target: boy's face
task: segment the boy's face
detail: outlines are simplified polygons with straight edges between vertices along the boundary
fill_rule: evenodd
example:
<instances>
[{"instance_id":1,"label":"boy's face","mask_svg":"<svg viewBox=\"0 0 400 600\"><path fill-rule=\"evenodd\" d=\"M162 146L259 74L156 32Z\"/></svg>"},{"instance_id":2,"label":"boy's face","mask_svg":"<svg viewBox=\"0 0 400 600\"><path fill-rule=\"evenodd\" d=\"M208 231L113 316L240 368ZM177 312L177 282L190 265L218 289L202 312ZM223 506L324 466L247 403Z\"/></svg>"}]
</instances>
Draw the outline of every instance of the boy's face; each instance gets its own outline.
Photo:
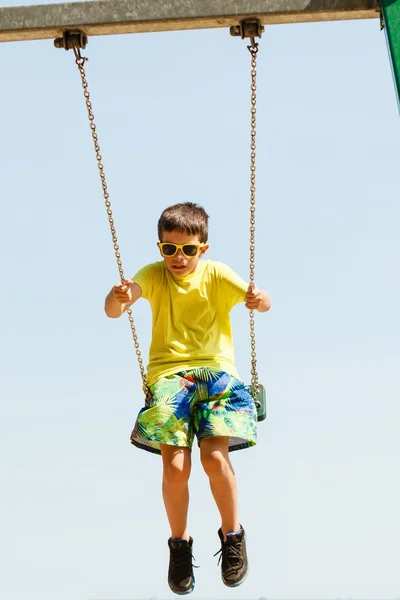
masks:
<instances>
[{"instance_id":1,"label":"boy's face","mask_svg":"<svg viewBox=\"0 0 400 600\"><path fill-rule=\"evenodd\" d=\"M195 271L199 260L205 253L210 246L207 244L201 245L201 243L198 235L194 236L188 233L174 230L170 232L163 232L161 243L165 243L181 245L193 245L202 246L199 250L195 256L186 256L179 248L174 256L164 256L160 247L160 252L163 257L166 268L174 275L183 276L189 275Z\"/></svg>"}]
</instances>

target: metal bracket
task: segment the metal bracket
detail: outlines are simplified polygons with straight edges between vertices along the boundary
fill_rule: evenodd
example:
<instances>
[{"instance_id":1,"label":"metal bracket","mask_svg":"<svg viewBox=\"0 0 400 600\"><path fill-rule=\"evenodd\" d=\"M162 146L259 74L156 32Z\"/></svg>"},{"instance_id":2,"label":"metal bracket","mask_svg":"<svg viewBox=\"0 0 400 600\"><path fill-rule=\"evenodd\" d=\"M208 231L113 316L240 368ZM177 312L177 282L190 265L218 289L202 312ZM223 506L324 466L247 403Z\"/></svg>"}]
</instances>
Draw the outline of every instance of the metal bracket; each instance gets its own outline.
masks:
<instances>
[{"instance_id":1,"label":"metal bracket","mask_svg":"<svg viewBox=\"0 0 400 600\"><path fill-rule=\"evenodd\" d=\"M381 0L377 0L377 4L378 6L376 10L377 13L379 13L380 25L380 30L382 31L385 27L384 18Z\"/></svg>"},{"instance_id":2,"label":"metal bracket","mask_svg":"<svg viewBox=\"0 0 400 600\"><path fill-rule=\"evenodd\" d=\"M88 37L84 32L80 31L64 31L62 38L56 38L54 41L54 46L57 48L63 48L67 50L79 48L80 49L85 49L88 42Z\"/></svg>"},{"instance_id":3,"label":"metal bracket","mask_svg":"<svg viewBox=\"0 0 400 600\"><path fill-rule=\"evenodd\" d=\"M253 39L257 37L261 38L263 33L265 29L260 20L256 18L251 19L245 19L241 21L239 25L230 27L230 34L233 36L239 36L243 39L248 38Z\"/></svg>"}]
</instances>

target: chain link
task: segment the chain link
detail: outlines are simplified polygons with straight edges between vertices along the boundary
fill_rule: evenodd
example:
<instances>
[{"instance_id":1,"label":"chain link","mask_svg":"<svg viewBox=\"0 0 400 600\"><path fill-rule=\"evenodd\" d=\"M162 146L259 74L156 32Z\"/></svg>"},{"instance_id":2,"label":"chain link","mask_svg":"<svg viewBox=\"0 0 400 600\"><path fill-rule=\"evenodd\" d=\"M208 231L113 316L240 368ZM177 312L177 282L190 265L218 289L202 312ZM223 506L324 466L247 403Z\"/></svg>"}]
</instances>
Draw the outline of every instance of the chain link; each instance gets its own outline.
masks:
<instances>
[{"instance_id":1,"label":"chain link","mask_svg":"<svg viewBox=\"0 0 400 600\"><path fill-rule=\"evenodd\" d=\"M105 204L112 240L113 246L121 283L125 283L125 278L114 220L111 205L100 149L93 112L84 65L88 59L81 56L79 49L74 48L75 57L81 78L90 126L102 188ZM146 396L149 392L145 370L139 345L139 343L131 308L127 305L127 313L132 335L143 384L143 390Z\"/></svg>"},{"instance_id":2,"label":"chain link","mask_svg":"<svg viewBox=\"0 0 400 600\"><path fill-rule=\"evenodd\" d=\"M253 288L255 284L255 232L256 188L256 93L257 89L256 84L256 71L257 63L258 43L255 43L253 37L251 45L247 47L251 56L251 130L250 153L250 284ZM257 368L255 327L254 310L250 310L250 329L251 351L251 384L252 394L255 401L259 390L259 384Z\"/></svg>"}]
</instances>

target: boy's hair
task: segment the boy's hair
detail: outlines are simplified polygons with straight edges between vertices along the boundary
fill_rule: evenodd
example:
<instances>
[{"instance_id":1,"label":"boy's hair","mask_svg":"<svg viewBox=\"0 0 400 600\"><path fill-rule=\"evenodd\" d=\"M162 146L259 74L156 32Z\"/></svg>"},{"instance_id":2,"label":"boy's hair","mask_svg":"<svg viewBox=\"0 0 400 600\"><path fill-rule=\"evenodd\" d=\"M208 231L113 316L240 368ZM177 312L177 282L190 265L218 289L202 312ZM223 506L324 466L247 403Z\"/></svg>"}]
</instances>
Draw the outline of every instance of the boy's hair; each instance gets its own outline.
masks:
<instances>
[{"instance_id":1,"label":"boy's hair","mask_svg":"<svg viewBox=\"0 0 400 600\"><path fill-rule=\"evenodd\" d=\"M186 202L173 205L164 210L158 222L158 237L161 242L163 232L170 232L175 230L181 232L186 232L193 236L198 235L201 243L206 243L208 239L208 215L203 207L191 202Z\"/></svg>"}]
</instances>

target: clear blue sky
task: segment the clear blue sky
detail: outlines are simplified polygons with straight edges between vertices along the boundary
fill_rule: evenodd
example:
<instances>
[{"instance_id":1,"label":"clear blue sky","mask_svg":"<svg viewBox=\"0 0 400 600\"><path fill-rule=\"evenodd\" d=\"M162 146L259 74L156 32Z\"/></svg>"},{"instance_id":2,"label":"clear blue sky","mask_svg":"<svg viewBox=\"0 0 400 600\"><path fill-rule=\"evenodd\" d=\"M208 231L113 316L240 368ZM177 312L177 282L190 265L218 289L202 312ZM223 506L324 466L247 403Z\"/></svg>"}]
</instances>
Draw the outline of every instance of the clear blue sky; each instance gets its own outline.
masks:
<instances>
[{"instance_id":1,"label":"clear blue sky","mask_svg":"<svg viewBox=\"0 0 400 600\"><path fill-rule=\"evenodd\" d=\"M223 586L213 553L217 551L219 519L195 450L191 492L190 527L199 568L193 600L260 598L399 598L400 414L400 269L399 204L400 122L384 36L377 20L369 21L268 27L260 48L258 80L257 282L274 298L271 313L256 316L260 377L269 392L269 418L260 425L258 447L232 455L240 486L240 518L247 531L251 573L243 587L231 591ZM166 584L168 527L161 500L161 464L159 458L129 446L129 435L143 398L127 320L108 321L103 312L103 297L118 279L78 74L71 54L53 49L52 41L0 44L1 84L1 216L0 459L1 463L0 526L0 597L9 600L60 600L173 598ZM156 222L163 207L187 199L204 204L211 216L210 257L228 263L245 278L248 272L249 55L242 41L221 30L90 39L87 70L126 274L157 258ZM233 312L237 363L244 380L249 378L248 313L242 306ZM150 335L150 310L143 300L134 309L145 357Z\"/></svg>"}]
</instances>

